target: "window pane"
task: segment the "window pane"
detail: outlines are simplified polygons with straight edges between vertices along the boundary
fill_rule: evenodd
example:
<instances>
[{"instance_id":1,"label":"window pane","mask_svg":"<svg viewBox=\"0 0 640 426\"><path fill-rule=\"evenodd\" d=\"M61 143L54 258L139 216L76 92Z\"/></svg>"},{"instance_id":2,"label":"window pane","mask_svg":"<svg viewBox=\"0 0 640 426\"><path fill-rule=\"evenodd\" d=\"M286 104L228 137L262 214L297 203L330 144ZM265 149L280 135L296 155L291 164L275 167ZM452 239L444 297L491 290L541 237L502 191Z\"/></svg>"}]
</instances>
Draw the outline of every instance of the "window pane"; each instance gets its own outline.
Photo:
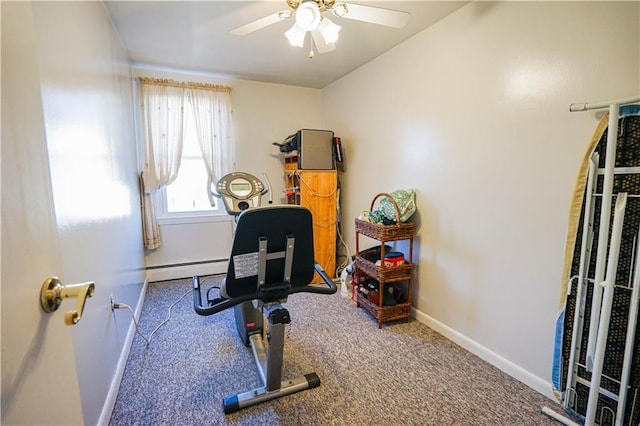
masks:
<instances>
[{"instance_id":1,"label":"window pane","mask_svg":"<svg viewBox=\"0 0 640 426\"><path fill-rule=\"evenodd\" d=\"M167 213L185 212L206 211L218 210L214 207L211 207L207 192L208 175L202 158L196 134L195 127L192 117L188 114L185 121L186 131L183 148L182 159L179 171L176 180L166 187Z\"/></svg>"},{"instance_id":2,"label":"window pane","mask_svg":"<svg viewBox=\"0 0 640 426\"><path fill-rule=\"evenodd\" d=\"M210 210L216 210L211 207L207 192L207 180L208 178L204 164L201 158L183 158L179 171L178 176L172 184L166 187L167 210L169 213L176 212L184 212Z\"/></svg>"}]
</instances>

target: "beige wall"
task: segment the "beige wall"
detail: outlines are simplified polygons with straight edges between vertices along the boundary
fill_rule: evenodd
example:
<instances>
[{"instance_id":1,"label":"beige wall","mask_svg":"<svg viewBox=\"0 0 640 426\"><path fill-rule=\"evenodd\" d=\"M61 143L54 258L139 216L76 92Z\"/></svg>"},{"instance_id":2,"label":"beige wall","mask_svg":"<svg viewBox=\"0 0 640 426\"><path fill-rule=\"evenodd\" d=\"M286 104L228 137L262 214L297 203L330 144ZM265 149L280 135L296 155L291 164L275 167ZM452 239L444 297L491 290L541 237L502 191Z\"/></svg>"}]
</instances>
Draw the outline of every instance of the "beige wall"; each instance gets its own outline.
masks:
<instances>
[{"instance_id":1,"label":"beige wall","mask_svg":"<svg viewBox=\"0 0 640 426\"><path fill-rule=\"evenodd\" d=\"M323 90L323 125L342 137L348 167L342 177L345 236L354 251L353 218L368 208L374 194L412 187L417 191L419 230L414 259L418 266L414 300L418 318L540 391L549 395L555 321L558 309L563 248L570 199L578 167L599 116L596 112L568 113L569 103L615 99L639 94L639 4L635 2L474 2Z\"/></svg>"}]
</instances>

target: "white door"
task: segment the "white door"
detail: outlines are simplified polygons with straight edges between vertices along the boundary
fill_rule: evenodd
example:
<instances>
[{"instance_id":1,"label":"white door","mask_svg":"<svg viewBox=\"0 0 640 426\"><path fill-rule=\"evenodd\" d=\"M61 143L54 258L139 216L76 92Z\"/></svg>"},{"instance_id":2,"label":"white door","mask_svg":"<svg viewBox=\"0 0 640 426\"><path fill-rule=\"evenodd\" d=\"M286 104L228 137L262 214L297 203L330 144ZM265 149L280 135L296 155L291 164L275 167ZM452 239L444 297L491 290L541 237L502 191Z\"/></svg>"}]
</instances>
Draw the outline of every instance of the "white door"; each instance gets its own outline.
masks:
<instances>
[{"instance_id":1,"label":"white door","mask_svg":"<svg viewBox=\"0 0 640 426\"><path fill-rule=\"evenodd\" d=\"M2 138L1 165L2 181L1 234L1 318L2 424L71 424L78 425L83 423L82 411L71 331L71 327L64 325L64 312L73 306L74 301L65 301L57 312L47 314L41 309L39 299L41 286L46 277L61 274L61 258L53 202L43 118L30 2L1 2L2 56Z\"/></svg>"}]
</instances>

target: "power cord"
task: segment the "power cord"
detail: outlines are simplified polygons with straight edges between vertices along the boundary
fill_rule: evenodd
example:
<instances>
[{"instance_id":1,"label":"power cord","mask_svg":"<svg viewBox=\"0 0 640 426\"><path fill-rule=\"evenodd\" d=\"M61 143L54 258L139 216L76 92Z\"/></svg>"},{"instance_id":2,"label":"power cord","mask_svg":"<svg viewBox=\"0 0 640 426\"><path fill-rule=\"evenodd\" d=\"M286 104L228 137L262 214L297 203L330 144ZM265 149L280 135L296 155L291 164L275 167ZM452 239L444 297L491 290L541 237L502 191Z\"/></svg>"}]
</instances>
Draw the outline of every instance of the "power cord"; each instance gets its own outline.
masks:
<instances>
[{"instance_id":1,"label":"power cord","mask_svg":"<svg viewBox=\"0 0 640 426\"><path fill-rule=\"evenodd\" d=\"M143 340L145 340L147 346L149 345L154 334L163 326L168 323L171 317L171 312L173 307L185 297L193 291L189 290L169 306L167 317L152 331L148 337L143 335L140 331L138 323L135 317L135 314L132 308L128 305L124 303L112 303L112 310L119 309L126 309L130 312L135 326L136 332Z\"/></svg>"}]
</instances>

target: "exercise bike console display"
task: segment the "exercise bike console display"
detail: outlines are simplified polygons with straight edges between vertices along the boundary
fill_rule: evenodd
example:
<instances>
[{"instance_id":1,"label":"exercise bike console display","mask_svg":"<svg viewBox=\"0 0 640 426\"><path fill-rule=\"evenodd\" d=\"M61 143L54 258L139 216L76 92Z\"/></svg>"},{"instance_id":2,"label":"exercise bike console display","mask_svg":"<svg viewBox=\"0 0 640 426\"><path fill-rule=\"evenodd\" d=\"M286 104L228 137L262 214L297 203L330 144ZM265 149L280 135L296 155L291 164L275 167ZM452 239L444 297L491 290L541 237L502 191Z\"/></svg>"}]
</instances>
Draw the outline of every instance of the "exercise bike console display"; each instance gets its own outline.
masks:
<instances>
[{"instance_id":1,"label":"exercise bike console display","mask_svg":"<svg viewBox=\"0 0 640 426\"><path fill-rule=\"evenodd\" d=\"M261 198L267 191L263 182L251 174L243 172L233 172L226 175L219 180L216 186L216 192L218 193L213 195L221 197L229 214L236 215L247 209L259 206L261 203Z\"/></svg>"}]
</instances>

